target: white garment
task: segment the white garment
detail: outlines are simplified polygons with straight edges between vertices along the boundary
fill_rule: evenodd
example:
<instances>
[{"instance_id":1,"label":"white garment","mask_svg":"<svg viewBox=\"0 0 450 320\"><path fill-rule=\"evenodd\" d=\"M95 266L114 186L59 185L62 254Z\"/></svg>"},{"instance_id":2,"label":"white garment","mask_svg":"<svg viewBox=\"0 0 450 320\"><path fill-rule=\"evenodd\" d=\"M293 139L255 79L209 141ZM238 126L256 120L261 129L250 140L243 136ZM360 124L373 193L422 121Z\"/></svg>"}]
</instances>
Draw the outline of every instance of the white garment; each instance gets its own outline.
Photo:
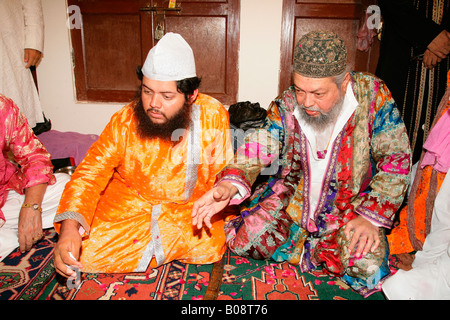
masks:
<instances>
[{"instance_id":1,"label":"white garment","mask_svg":"<svg viewBox=\"0 0 450 320\"><path fill-rule=\"evenodd\" d=\"M336 120L336 124L328 131L316 132L318 131L306 123L301 117L297 108L295 109L294 114L301 128L307 139L309 148L308 147L310 170L310 177L311 181L310 192L310 223L308 226L308 231L318 231L312 222L314 219L314 215L321 193L324 178L329 161L333 144L337 136L341 131L358 106L358 103L354 95L351 85L347 84L346 92L341 112ZM327 151L324 159L319 159L316 151L323 151L324 146Z\"/></svg>"},{"instance_id":2,"label":"white garment","mask_svg":"<svg viewBox=\"0 0 450 320\"><path fill-rule=\"evenodd\" d=\"M38 94L30 69L25 68L26 64L24 61L24 48L34 49L43 52L44 34L44 24L41 0L0 0L0 93L13 100L27 119L30 127L34 127L37 122L44 122L41 105Z\"/></svg>"},{"instance_id":3,"label":"white garment","mask_svg":"<svg viewBox=\"0 0 450 320\"><path fill-rule=\"evenodd\" d=\"M156 45L152 48L148 54L142 69L143 75L149 79L161 81L177 81L189 78L196 77L196 69L194 55L191 48L181 35L169 32L160 39Z\"/></svg>"},{"instance_id":4,"label":"white garment","mask_svg":"<svg viewBox=\"0 0 450 320\"><path fill-rule=\"evenodd\" d=\"M384 282L382 288L387 298L393 300L450 300L450 196L450 175L447 174L436 197L433 212L430 232L425 240L422 250L417 252L410 271L399 270Z\"/></svg>"},{"instance_id":5,"label":"white garment","mask_svg":"<svg viewBox=\"0 0 450 320\"><path fill-rule=\"evenodd\" d=\"M20 210L26 196L21 195L11 189L8 193L6 202L2 208L6 221L2 227L0 227L0 261L1 261L14 250L19 247L18 236L18 223ZM48 186L42 202L42 228L47 229L53 227L53 220L56 214L60 199L65 187L65 185L70 179L70 175L63 173L55 173L56 180L57 180L55 184Z\"/></svg>"}]
</instances>

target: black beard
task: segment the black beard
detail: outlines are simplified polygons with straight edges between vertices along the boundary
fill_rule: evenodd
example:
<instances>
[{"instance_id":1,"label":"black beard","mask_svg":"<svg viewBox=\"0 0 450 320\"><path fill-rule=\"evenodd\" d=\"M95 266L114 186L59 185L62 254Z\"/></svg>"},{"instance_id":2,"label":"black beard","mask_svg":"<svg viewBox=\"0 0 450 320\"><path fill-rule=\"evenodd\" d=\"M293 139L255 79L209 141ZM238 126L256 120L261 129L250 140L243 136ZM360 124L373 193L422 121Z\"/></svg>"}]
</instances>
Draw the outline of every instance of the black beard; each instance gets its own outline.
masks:
<instances>
[{"instance_id":1,"label":"black beard","mask_svg":"<svg viewBox=\"0 0 450 320\"><path fill-rule=\"evenodd\" d=\"M138 123L137 129L139 137L144 139L159 138L166 141L172 141L172 136L176 129L187 129L189 125L190 119L190 115L192 104L186 101L184 105L181 110L169 119L163 124L154 123L149 117L145 111L143 105L141 97L136 100L134 107L134 114Z\"/></svg>"}]
</instances>

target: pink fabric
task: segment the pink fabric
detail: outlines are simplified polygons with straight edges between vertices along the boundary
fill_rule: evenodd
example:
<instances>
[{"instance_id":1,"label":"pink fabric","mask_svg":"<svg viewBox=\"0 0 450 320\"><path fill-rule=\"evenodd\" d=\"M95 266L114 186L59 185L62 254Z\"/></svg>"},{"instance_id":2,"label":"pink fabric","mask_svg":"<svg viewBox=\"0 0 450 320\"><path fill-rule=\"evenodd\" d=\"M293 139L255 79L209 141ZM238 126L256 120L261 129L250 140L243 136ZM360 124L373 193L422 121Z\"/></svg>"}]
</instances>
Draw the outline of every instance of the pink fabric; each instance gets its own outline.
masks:
<instances>
[{"instance_id":1,"label":"pink fabric","mask_svg":"<svg viewBox=\"0 0 450 320\"><path fill-rule=\"evenodd\" d=\"M61 159L71 157L75 160L75 165L79 165L82 160L86 155L88 150L93 143L98 140L98 135L90 134L83 134L75 132L62 132L54 130L50 130L39 135L38 137L51 155L52 159Z\"/></svg>"},{"instance_id":2,"label":"pink fabric","mask_svg":"<svg viewBox=\"0 0 450 320\"><path fill-rule=\"evenodd\" d=\"M363 24L358 32L357 37L357 49L361 51L367 52L371 46L373 42L373 36L374 38L377 34L373 29L369 29L367 25L368 17L369 19L369 15L366 11L365 19Z\"/></svg>"},{"instance_id":3,"label":"pink fabric","mask_svg":"<svg viewBox=\"0 0 450 320\"><path fill-rule=\"evenodd\" d=\"M244 154L247 158L252 159L257 159L263 163L264 164L270 164L277 155L275 154L269 154L268 151L268 147L263 144L255 142L251 142L246 144L246 147L244 151Z\"/></svg>"},{"instance_id":4,"label":"pink fabric","mask_svg":"<svg viewBox=\"0 0 450 320\"><path fill-rule=\"evenodd\" d=\"M383 170L383 171L405 175L409 174L410 170L406 167L405 169L404 163L408 160L410 155L408 154L404 154L406 155L398 156L392 155L386 157L386 164L385 164L379 167Z\"/></svg>"},{"instance_id":5,"label":"pink fabric","mask_svg":"<svg viewBox=\"0 0 450 320\"><path fill-rule=\"evenodd\" d=\"M421 164L422 168L428 165L434 167L437 171L446 173L450 167L450 109L448 109L441 117L431 131L423 147L426 151L423 159Z\"/></svg>"},{"instance_id":6,"label":"pink fabric","mask_svg":"<svg viewBox=\"0 0 450 320\"><path fill-rule=\"evenodd\" d=\"M38 184L45 183L54 184L56 180L53 174L53 167L50 160L50 155L42 144L34 134L26 119L12 100L0 94L0 147L2 151L0 158L0 209L4 204L7 197L8 190L12 189L21 194L24 194L24 189ZM4 224L5 218L3 212L0 210L0 226ZM12 155L17 164L13 164L8 157L8 150Z\"/></svg>"}]
</instances>

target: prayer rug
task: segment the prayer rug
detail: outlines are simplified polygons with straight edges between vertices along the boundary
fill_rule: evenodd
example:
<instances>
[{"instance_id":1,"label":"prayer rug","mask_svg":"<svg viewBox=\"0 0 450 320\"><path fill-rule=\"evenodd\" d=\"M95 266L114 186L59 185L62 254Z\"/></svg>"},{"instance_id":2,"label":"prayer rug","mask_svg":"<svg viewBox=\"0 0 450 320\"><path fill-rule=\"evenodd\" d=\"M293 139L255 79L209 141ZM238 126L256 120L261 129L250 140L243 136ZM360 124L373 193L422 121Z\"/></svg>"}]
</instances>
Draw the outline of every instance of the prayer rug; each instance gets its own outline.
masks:
<instances>
[{"instance_id":1,"label":"prayer rug","mask_svg":"<svg viewBox=\"0 0 450 320\"><path fill-rule=\"evenodd\" d=\"M242 258L227 251L220 263L205 265L189 265L175 261L145 273L99 274L81 273L79 284L64 278L54 272L53 261L53 248L58 235L51 229L45 231L45 237L29 252L22 254L17 249L0 263L0 300L215 300L372 300L386 300L381 292L375 293L365 299L357 293L351 290L345 283L321 270L313 273L301 273L298 267L283 263Z\"/></svg>"},{"instance_id":2,"label":"prayer rug","mask_svg":"<svg viewBox=\"0 0 450 320\"><path fill-rule=\"evenodd\" d=\"M31 300L36 298L49 283L56 273L53 266L53 249L56 238L56 234L53 228L45 230L43 239L36 244L31 250L23 254L17 249L15 250L0 262L0 300Z\"/></svg>"}]
</instances>

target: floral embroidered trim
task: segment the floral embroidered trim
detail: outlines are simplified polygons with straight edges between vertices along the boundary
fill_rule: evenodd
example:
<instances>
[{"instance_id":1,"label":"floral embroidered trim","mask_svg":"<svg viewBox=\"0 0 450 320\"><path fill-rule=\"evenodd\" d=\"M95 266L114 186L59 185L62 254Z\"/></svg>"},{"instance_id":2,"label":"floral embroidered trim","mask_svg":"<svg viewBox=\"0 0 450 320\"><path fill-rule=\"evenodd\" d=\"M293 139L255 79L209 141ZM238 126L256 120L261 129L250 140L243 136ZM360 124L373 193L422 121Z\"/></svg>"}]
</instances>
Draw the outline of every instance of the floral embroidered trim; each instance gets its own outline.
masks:
<instances>
[{"instance_id":1,"label":"floral embroidered trim","mask_svg":"<svg viewBox=\"0 0 450 320\"><path fill-rule=\"evenodd\" d=\"M328 196L328 191L330 187L330 183L334 173L340 149L341 149L341 145L342 139L346 128L345 126L337 136L332 147L332 151L324 179L323 179L321 195L318 202L314 216L314 220L317 220L318 215L322 210Z\"/></svg>"},{"instance_id":2,"label":"floral embroidered trim","mask_svg":"<svg viewBox=\"0 0 450 320\"><path fill-rule=\"evenodd\" d=\"M369 219L370 220L375 222L386 228L391 228L393 224L392 220L379 215L376 213L362 206L358 206L355 211L359 214Z\"/></svg>"}]
</instances>

